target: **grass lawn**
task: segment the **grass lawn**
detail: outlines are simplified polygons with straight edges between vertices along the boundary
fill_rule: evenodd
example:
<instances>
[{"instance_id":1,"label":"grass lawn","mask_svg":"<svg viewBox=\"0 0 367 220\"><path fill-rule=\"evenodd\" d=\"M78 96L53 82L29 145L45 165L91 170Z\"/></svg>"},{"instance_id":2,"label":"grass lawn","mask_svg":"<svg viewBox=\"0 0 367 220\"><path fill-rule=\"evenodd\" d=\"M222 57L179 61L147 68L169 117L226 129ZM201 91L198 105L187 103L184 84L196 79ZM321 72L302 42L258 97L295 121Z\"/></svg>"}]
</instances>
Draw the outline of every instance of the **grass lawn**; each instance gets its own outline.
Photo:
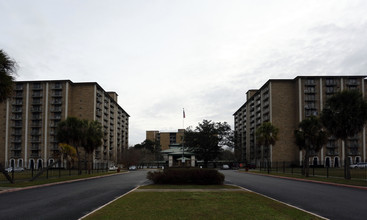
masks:
<instances>
[{"instance_id":1,"label":"grass lawn","mask_svg":"<svg viewBox=\"0 0 367 220\"><path fill-rule=\"evenodd\" d=\"M319 219L317 217L266 198L251 192L243 191L230 192L226 191L210 192L140 192L136 191L127 195L112 203L106 207L87 217L88 220L99 219L196 219L262 219ZM198 188L202 189L204 186L186 186L188 189ZM170 190L175 187L167 186ZM157 186L158 189L162 189L162 186ZM154 188L154 186L150 186L147 188ZM185 185L180 187L185 188Z\"/></svg>"}]
</instances>

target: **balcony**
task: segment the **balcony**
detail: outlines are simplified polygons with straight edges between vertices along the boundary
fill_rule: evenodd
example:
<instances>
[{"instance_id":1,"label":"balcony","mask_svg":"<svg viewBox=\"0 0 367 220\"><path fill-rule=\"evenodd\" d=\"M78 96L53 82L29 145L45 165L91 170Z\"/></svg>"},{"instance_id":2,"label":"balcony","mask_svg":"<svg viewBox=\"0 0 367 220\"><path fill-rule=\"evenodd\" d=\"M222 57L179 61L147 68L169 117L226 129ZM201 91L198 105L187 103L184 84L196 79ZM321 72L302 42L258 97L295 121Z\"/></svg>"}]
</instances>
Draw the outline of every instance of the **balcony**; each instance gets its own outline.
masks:
<instances>
[{"instance_id":1,"label":"balcony","mask_svg":"<svg viewBox=\"0 0 367 220\"><path fill-rule=\"evenodd\" d=\"M42 103L41 99L35 99L37 100L33 100L32 105L42 105Z\"/></svg>"},{"instance_id":2,"label":"balcony","mask_svg":"<svg viewBox=\"0 0 367 220\"><path fill-rule=\"evenodd\" d=\"M23 90L23 85L22 84L18 84L15 86L15 90L19 91L17 90Z\"/></svg>"},{"instance_id":3,"label":"balcony","mask_svg":"<svg viewBox=\"0 0 367 220\"><path fill-rule=\"evenodd\" d=\"M12 123L11 127L18 128L22 128L23 127L23 123L22 125L21 121L15 121L15 123Z\"/></svg>"},{"instance_id":4,"label":"balcony","mask_svg":"<svg viewBox=\"0 0 367 220\"><path fill-rule=\"evenodd\" d=\"M42 135L41 134L40 131L31 131L31 135L38 136Z\"/></svg>"},{"instance_id":5,"label":"balcony","mask_svg":"<svg viewBox=\"0 0 367 220\"><path fill-rule=\"evenodd\" d=\"M12 104L13 105L23 105L23 100L19 99L17 99L13 101Z\"/></svg>"},{"instance_id":6,"label":"balcony","mask_svg":"<svg viewBox=\"0 0 367 220\"><path fill-rule=\"evenodd\" d=\"M12 145L10 148L11 151L21 151L22 149L22 147L20 146L16 146Z\"/></svg>"},{"instance_id":7,"label":"balcony","mask_svg":"<svg viewBox=\"0 0 367 220\"><path fill-rule=\"evenodd\" d=\"M13 120L22 120L22 115L14 115L10 118Z\"/></svg>"},{"instance_id":8,"label":"balcony","mask_svg":"<svg viewBox=\"0 0 367 220\"><path fill-rule=\"evenodd\" d=\"M21 139L15 138L17 139L12 139L11 142L14 143L20 143L23 141Z\"/></svg>"},{"instance_id":9,"label":"balcony","mask_svg":"<svg viewBox=\"0 0 367 220\"><path fill-rule=\"evenodd\" d=\"M304 90L304 93L307 94L312 94L316 93L314 87L310 87L312 88L308 88Z\"/></svg>"},{"instance_id":10,"label":"balcony","mask_svg":"<svg viewBox=\"0 0 367 220\"><path fill-rule=\"evenodd\" d=\"M327 86L336 86L337 85L337 81L333 79L326 79L325 84Z\"/></svg>"},{"instance_id":11,"label":"balcony","mask_svg":"<svg viewBox=\"0 0 367 220\"><path fill-rule=\"evenodd\" d=\"M40 139L34 138L32 138L31 141L31 143L40 143L41 142Z\"/></svg>"},{"instance_id":12,"label":"balcony","mask_svg":"<svg viewBox=\"0 0 367 220\"><path fill-rule=\"evenodd\" d=\"M314 79L308 79L305 81L305 85L315 85L316 84Z\"/></svg>"},{"instance_id":13,"label":"balcony","mask_svg":"<svg viewBox=\"0 0 367 220\"><path fill-rule=\"evenodd\" d=\"M38 151L36 152L32 152L30 156L32 158L39 158L40 156L39 152Z\"/></svg>"},{"instance_id":14,"label":"balcony","mask_svg":"<svg viewBox=\"0 0 367 220\"><path fill-rule=\"evenodd\" d=\"M359 85L359 82L355 79L349 79L346 84L350 86L355 86Z\"/></svg>"},{"instance_id":15,"label":"balcony","mask_svg":"<svg viewBox=\"0 0 367 220\"><path fill-rule=\"evenodd\" d=\"M38 115L32 115L32 120L41 120L42 118L40 114L36 114Z\"/></svg>"},{"instance_id":16,"label":"balcony","mask_svg":"<svg viewBox=\"0 0 367 220\"><path fill-rule=\"evenodd\" d=\"M62 87L63 89L62 84L54 84L53 86L52 84L52 89L62 89Z\"/></svg>"},{"instance_id":17,"label":"balcony","mask_svg":"<svg viewBox=\"0 0 367 220\"><path fill-rule=\"evenodd\" d=\"M42 123L39 122L39 121L35 121L31 123L31 127L42 127Z\"/></svg>"},{"instance_id":18,"label":"balcony","mask_svg":"<svg viewBox=\"0 0 367 220\"><path fill-rule=\"evenodd\" d=\"M22 108L13 108L12 111L14 113L22 113Z\"/></svg>"},{"instance_id":19,"label":"balcony","mask_svg":"<svg viewBox=\"0 0 367 220\"><path fill-rule=\"evenodd\" d=\"M33 92L32 97L36 98L40 98L44 96L43 95L42 93L34 93Z\"/></svg>"},{"instance_id":20,"label":"balcony","mask_svg":"<svg viewBox=\"0 0 367 220\"><path fill-rule=\"evenodd\" d=\"M41 84L33 84L33 88L31 89L36 90L42 90L43 88Z\"/></svg>"},{"instance_id":21,"label":"balcony","mask_svg":"<svg viewBox=\"0 0 367 220\"><path fill-rule=\"evenodd\" d=\"M16 151L12 151L11 153L11 157L14 158L20 158L21 156L21 151L20 150L18 151L17 149Z\"/></svg>"},{"instance_id":22,"label":"balcony","mask_svg":"<svg viewBox=\"0 0 367 220\"><path fill-rule=\"evenodd\" d=\"M33 108L32 107L31 112L41 113L42 111L42 109L40 108Z\"/></svg>"},{"instance_id":23,"label":"balcony","mask_svg":"<svg viewBox=\"0 0 367 220\"><path fill-rule=\"evenodd\" d=\"M50 127L53 128L57 127L57 123L53 122L54 123L50 123Z\"/></svg>"},{"instance_id":24,"label":"balcony","mask_svg":"<svg viewBox=\"0 0 367 220\"><path fill-rule=\"evenodd\" d=\"M338 91L334 88L332 87L327 87L326 90L326 94L333 94Z\"/></svg>"},{"instance_id":25,"label":"balcony","mask_svg":"<svg viewBox=\"0 0 367 220\"><path fill-rule=\"evenodd\" d=\"M62 97L62 93L60 92L54 92L53 94L52 92L52 97Z\"/></svg>"},{"instance_id":26,"label":"balcony","mask_svg":"<svg viewBox=\"0 0 367 220\"><path fill-rule=\"evenodd\" d=\"M53 100L51 103L55 105L61 105L62 104L62 100Z\"/></svg>"},{"instance_id":27,"label":"balcony","mask_svg":"<svg viewBox=\"0 0 367 220\"><path fill-rule=\"evenodd\" d=\"M60 107L53 107L53 109L52 107L50 111L53 112L62 112L62 108Z\"/></svg>"},{"instance_id":28,"label":"balcony","mask_svg":"<svg viewBox=\"0 0 367 220\"><path fill-rule=\"evenodd\" d=\"M60 115L54 115L50 117L50 119L55 120L61 120L62 116Z\"/></svg>"}]
</instances>

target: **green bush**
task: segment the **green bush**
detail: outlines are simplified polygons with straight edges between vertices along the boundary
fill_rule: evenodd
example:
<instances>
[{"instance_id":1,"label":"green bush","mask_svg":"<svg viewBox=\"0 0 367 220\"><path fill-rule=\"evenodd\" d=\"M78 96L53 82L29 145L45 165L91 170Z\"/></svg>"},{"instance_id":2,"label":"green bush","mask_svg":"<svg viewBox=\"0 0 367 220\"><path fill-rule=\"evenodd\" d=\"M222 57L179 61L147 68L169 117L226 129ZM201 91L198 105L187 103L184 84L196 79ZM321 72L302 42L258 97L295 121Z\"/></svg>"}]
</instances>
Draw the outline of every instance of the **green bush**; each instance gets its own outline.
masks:
<instances>
[{"instance_id":1,"label":"green bush","mask_svg":"<svg viewBox=\"0 0 367 220\"><path fill-rule=\"evenodd\" d=\"M212 169L208 169L186 168L171 168L169 169L165 169L164 171L160 171L148 172L147 177L148 179L153 181L156 184L188 184L209 185L218 185L223 184L224 180L224 175L216 170Z\"/></svg>"}]
</instances>

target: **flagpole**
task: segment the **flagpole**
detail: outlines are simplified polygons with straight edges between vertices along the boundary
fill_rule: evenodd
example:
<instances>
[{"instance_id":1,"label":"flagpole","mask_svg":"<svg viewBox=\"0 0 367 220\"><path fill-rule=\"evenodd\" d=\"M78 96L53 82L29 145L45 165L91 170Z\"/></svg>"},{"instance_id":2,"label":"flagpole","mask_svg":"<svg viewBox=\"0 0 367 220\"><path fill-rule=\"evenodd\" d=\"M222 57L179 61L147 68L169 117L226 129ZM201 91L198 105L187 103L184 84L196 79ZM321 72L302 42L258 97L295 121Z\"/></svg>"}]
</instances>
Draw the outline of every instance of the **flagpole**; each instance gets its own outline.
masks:
<instances>
[{"instance_id":1,"label":"flagpole","mask_svg":"<svg viewBox=\"0 0 367 220\"><path fill-rule=\"evenodd\" d=\"M184 166L185 159L184 158L184 133L183 133L182 148L182 165ZM185 111L183 107L183 127L184 131L182 132L185 132L184 122L185 116Z\"/></svg>"}]
</instances>

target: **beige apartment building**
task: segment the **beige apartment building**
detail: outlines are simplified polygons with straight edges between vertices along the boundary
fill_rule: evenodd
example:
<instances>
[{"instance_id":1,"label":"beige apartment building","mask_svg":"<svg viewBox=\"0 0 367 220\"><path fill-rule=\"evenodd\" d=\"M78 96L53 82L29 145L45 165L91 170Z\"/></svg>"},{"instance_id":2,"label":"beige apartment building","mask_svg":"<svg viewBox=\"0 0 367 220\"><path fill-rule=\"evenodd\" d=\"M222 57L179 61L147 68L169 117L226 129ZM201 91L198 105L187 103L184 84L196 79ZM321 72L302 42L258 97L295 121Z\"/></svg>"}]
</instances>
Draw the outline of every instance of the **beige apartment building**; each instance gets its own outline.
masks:
<instances>
[{"instance_id":1,"label":"beige apartment building","mask_svg":"<svg viewBox=\"0 0 367 220\"><path fill-rule=\"evenodd\" d=\"M299 76L294 79L278 80L268 80L261 88L254 90L249 90L246 94L247 100L234 114L234 125L236 137L236 154L244 162L257 164L268 161L275 162L301 162L304 152L300 151L298 147L295 143L294 130L298 128L298 124L304 119L313 115L318 116L322 110L328 98L339 91L351 89L358 90L362 93L364 98L367 98L366 91L366 76ZM326 145L317 153L313 153L311 164L328 166L333 167L340 167L346 153L352 163L366 161L366 132L364 128L362 132L354 137L350 137L346 143L331 137ZM279 128L278 140L275 145L268 148L256 144L256 129L264 122L271 122L275 127Z\"/></svg>"},{"instance_id":2,"label":"beige apartment building","mask_svg":"<svg viewBox=\"0 0 367 220\"><path fill-rule=\"evenodd\" d=\"M169 145L178 144L182 144L184 132L184 129L178 129L178 131L176 132L162 132L155 130L150 131L146 131L146 139L149 140L153 141L157 141L159 142L161 146L161 150L165 150L169 149Z\"/></svg>"},{"instance_id":3,"label":"beige apartment building","mask_svg":"<svg viewBox=\"0 0 367 220\"><path fill-rule=\"evenodd\" d=\"M55 131L58 123L70 116L76 117L81 119L96 120L102 124L104 134L102 144L94 153L94 163L117 163L122 154L123 149L128 148L128 138L129 116L117 102L117 94L114 92L106 92L97 82L79 83L74 83L69 80L51 80L49 81L17 81L15 85L13 97L0 104L0 163L6 166L12 166L28 168L40 168L45 166L49 163L55 161L58 151L58 142L55 135Z\"/></svg>"}]
</instances>

